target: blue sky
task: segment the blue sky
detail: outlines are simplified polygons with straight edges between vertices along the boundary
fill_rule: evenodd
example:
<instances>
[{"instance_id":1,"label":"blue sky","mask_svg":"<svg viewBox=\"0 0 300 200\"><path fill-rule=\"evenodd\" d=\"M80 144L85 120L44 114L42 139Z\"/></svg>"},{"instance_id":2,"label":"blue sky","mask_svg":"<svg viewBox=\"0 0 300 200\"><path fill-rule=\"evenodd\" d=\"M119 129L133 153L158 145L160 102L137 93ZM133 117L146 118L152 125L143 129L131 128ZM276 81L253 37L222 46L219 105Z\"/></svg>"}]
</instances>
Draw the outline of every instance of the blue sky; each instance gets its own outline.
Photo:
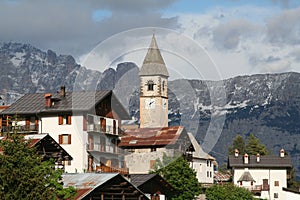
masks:
<instances>
[{"instance_id":1,"label":"blue sky","mask_svg":"<svg viewBox=\"0 0 300 200\"><path fill-rule=\"evenodd\" d=\"M0 42L14 41L31 44L45 51L50 49L59 54L69 54L74 56L77 61L89 68L103 71L103 67L99 69L98 59L109 60L112 65L120 61L132 61L140 65L144 56L131 48L141 48L147 46L153 31L149 31L148 35L141 30L150 27L170 30L165 36L158 35L159 44L161 48L183 47L175 51L189 52L190 47L177 38L172 38L172 31L179 33L188 38L205 51L220 72L221 76L207 73L206 77L196 76L185 74L187 78L225 79L240 75L249 75L259 73L279 73L293 71L300 72L300 0L225 0L221 1L213 0L208 1L200 0L153 0L149 1L133 0L101 0L95 1L89 0L83 1L77 0L55 1L16 0L12 1L0 1ZM109 45L97 58L97 54L88 62L83 62L93 49L105 41L110 41ZM175 66L179 62L177 58L172 58L166 54L169 66ZM116 48L137 52L137 54L124 52L119 55L114 55ZM121 47L109 40L116 36L123 36L118 41L122 43ZM188 61L182 61L180 68L186 67ZM200 52L195 52L195 57L199 57ZM134 35L123 34L125 31ZM200 68L201 73L207 69ZM139 29L135 33L130 30Z\"/></svg>"}]
</instances>

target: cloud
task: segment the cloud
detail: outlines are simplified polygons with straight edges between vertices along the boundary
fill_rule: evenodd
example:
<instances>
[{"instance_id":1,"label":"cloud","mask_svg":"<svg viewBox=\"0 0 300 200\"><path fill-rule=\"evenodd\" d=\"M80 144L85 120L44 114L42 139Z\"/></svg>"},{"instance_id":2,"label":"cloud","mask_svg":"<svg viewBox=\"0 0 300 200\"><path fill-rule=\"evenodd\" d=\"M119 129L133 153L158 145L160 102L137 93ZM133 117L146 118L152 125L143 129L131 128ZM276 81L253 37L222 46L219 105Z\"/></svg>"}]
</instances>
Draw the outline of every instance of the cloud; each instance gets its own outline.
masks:
<instances>
[{"instance_id":1,"label":"cloud","mask_svg":"<svg viewBox=\"0 0 300 200\"><path fill-rule=\"evenodd\" d=\"M240 43L242 39L247 38L256 33L259 28L259 26L245 20L241 20L235 19L237 20L232 20L226 23L221 24L217 27L216 28L213 33L213 39L216 46L220 48L228 49L232 49L237 48Z\"/></svg>"},{"instance_id":2,"label":"cloud","mask_svg":"<svg viewBox=\"0 0 300 200\"><path fill-rule=\"evenodd\" d=\"M8 1L0 1L0 25L1 29L0 36L0 40L5 41L14 41L18 42L29 43L44 50L51 49L60 54L70 54L76 57L93 48L99 42L116 33L133 28L148 26L158 26L168 28L173 28L177 27L177 17L162 17L161 9L168 7L173 2L172 0L164 1L155 0L153 1L141 1L135 0L123 1L119 0L115 1L91 1L93 0L83 1L79 0L73 1L69 0L63 1L41 1L27 0L21 1L17 0L12 2ZM100 21L93 20L94 14L99 10L107 10L112 14Z\"/></svg>"},{"instance_id":3,"label":"cloud","mask_svg":"<svg viewBox=\"0 0 300 200\"><path fill-rule=\"evenodd\" d=\"M300 8L295 8L297 9L284 10L278 15L268 19L266 22L267 34L268 41L276 45L289 45L300 44Z\"/></svg>"},{"instance_id":4,"label":"cloud","mask_svg":"<svg viewBox=\"0 0 300 200\"><path fill-rule=\"evenodd\" d=\"M291 70L291 62L287 60L279 60L277 61L271 62L262 67L260 70L261 73L279 73L289 71Z\"/></svg>"}]
</instances>

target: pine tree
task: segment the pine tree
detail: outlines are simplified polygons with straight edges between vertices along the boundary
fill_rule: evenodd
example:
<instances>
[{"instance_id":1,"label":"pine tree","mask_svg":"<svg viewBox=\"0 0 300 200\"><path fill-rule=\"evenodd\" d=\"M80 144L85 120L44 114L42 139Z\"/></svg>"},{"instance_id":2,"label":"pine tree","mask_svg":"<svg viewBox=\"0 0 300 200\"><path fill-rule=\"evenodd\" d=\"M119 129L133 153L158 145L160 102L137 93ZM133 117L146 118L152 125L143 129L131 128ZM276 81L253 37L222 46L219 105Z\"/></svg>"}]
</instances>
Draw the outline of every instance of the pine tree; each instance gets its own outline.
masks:
<instances>
[{"instance_id":1,"label":"pine tree","mask_svg":"<svg viewBox=\"0 0 300 200\"><path fill-rule=\"evenodd\" d=\"M246 153L249 155L255 155L258 153L261 155L268 155L269 153L269 152L264 144L262 144L260 140L252 133L247 139L246 144L245 141L241 135L237 135L234 139L233 141L233 145L228 147L228 151L229 155L234 155L234 150L237 149L238 149L240 155L244 155Z\"/></svg>"},{"instance_id":2,"label":"pine tree","mask_svg":"<svg viewBox=\"0 0 300 200\"><path fill-rule=\"evenodd\" d=\"M229 156L230 155L234 155L235 149L238 149L239 153L239 154L243 155L245 152L245 143L244 139L241 135L237 135L234 139L233 142L233 146L228 147Z\"/></svg>"},{"instance_id":3,"label":"pine tree","mask_svg":"<svg viewBox=\"0 0 300 200\"><path fill-rule=\"evenodd\" d=\"M74 188L63 188L61 180L62 171L54 169L54 163L52 160L48 161L42 161L42 159L37 153L35 148L29 146L29 141L25 141L23 136L18 135L16 132L11 135L8 135L7 140L0 140L0 147L2 151L0 155L0 198L6 200L17 199L30 200L34 199L37 200L48 199L52 200L72 198L76 193Z\"/></svg>"},{"instance_id":4,"label":"pine tree","mask_svg":"<svg viewBox=\"0 0 300 200\"><path fill-rule=\"evenodd\" d=\"M268 155L269 153L265 145L261 143L259 139L256 137L255 137L253 133L251 134L249 135L251 136L249 136L247 145L245 146L245 150L247 154L252 155L260 154L261 155Z\"/></svg>"}]
</instances>

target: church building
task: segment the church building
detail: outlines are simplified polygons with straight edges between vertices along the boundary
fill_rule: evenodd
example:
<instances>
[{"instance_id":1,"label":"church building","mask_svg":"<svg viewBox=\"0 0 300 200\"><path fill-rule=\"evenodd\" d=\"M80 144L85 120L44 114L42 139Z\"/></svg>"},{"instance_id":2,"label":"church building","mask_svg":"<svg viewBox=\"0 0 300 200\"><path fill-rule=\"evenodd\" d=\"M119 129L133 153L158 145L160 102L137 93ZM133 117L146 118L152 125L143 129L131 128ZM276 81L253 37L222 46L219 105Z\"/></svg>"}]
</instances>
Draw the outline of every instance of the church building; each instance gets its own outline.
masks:
<instances>
[{"instance_id":1,"label":"church building","mask_svg":"<svg viewBox=\"0 0 300 200\"><path fill-rule=\"evenodd\" d=\"M191 133L188 133L184 126L168 126L168 80L169 74L166 65L159 49L154 35L153 34L151 42L139 73L140 79L140 127L128 127L124 126L125 134L121 137L121 141L118 146L124 149L129 153L125 157L125 162L128 168L130 174L145 174L152 170L157 158L158 159L162 159L164 154L168 156L180 155L184 155L190 163L190 165L197 173L197 177L200 183L213 183L213 164L215 159L204 152Z\"/></svg>"}]
</instances>

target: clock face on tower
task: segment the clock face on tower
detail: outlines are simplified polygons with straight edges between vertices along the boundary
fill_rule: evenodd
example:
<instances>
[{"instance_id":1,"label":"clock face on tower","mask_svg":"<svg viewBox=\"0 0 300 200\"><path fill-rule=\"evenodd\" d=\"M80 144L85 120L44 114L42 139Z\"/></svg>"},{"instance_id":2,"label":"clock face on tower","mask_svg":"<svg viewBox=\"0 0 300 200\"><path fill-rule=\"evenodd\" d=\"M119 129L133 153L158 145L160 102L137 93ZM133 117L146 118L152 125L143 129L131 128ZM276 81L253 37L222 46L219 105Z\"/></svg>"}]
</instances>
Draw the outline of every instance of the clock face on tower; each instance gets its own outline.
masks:
<instances>
[{"instance_id":1,"label":"clock face on tower","mask_svg":"<svg viewBox=\"0 0 300 200\"><path fill-rule=\"evenodd\" d=\"M165 110L167 107L167 99L162 99L162 106Z\"/></svg>"},{"instance_id":2,"label":"clock face on tower","mask_svg":"<svg viewBox=\"0 0 300 200\"><path fill-rule=\"evenodd\" d=\"M154 109L155 107L156 102L155 99L151 98L150 99L146 99L145 102L145 108L148 109Z\"/></svg>"}]
</instances>

